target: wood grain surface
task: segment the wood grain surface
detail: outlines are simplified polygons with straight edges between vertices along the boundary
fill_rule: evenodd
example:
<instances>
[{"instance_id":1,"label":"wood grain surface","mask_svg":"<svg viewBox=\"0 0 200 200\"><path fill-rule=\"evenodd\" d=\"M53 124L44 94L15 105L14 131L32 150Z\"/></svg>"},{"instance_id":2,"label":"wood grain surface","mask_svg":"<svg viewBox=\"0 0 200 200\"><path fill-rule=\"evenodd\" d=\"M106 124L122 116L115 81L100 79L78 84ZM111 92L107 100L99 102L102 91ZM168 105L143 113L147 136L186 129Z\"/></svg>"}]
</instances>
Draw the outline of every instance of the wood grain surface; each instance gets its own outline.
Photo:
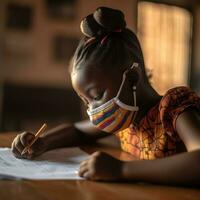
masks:
<instances>
[{"instance_id":1,"label":"wood grain surface","mask_svg":"<svg viewBox=\"0 0 200 200\"><path fill-rule=\"evenodd\" d=\"M10 181L0 180L0 200L124 200L128 199L137 200L200 200L200 189L196 188L191 188L175 187L154 185L148 184L126 183L111 183L95 182L83 180L49 181ZM120 159L125 160L133 160L133 157L119 150L120 149L116 146L100 143L98 146L86 146L81 148L89 153L91 153L97 150L101 150L106 152ZM0 147L9 147L16 133L0 133Z\"/></svg>"}]
</instances>

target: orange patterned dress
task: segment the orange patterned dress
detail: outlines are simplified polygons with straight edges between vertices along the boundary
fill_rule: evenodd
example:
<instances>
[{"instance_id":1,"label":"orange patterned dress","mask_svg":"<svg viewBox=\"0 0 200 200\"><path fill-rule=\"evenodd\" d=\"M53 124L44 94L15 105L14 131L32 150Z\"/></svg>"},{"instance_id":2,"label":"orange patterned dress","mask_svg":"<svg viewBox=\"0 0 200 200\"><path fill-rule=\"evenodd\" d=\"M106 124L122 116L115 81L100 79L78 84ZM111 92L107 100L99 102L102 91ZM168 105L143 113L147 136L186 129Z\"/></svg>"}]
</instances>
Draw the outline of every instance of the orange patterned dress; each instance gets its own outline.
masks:
<instances>
[{"instance_id":1,"label":"orange patterned dress","mask_svg":"<svg viewBox=\"0 0 200 200\"><path fill-rule=\"evenodd\" d=\"M117 133L116 135L120 140L121 144L121 148L125 151L133 155L139 159L151 160L153 159L165 157L176 153L176 146L181 140L178 135L176 131L176 120L178 116L188 108L192 108L200 114L200 98L197 94L187 87L181 87L171 88L162 98L159 103L150 109L145 117L141 120L137 126L133 126L133 125L126 129Z\"/></svg>"}]
</instances>

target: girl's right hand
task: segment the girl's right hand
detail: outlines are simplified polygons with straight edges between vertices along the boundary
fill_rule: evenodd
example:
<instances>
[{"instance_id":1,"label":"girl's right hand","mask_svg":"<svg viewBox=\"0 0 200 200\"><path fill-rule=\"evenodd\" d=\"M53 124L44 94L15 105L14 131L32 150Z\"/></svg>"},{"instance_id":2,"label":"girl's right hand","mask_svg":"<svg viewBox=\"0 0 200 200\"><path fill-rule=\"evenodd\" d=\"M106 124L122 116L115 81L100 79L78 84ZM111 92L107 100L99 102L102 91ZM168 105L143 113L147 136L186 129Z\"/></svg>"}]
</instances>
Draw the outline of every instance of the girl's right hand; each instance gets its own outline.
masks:
<instances>
[{"instance_id":1,"label":"girl's right hand","mask_svg":"<svg viewBox=\"0 0 200 200\"><path fill-rule=\"evenodd\" d=\"M21 154L25 147L35 138L34 134L26 132L24 132L22 133L17 135L13 141L11 146L12 152L13 153L15 157L22 159L32 159L34 157L38 156L46 151L47 149L43 138L38 138L35 143L31 146L29 151L22 155Z\"/></svg>"}]
</instances>

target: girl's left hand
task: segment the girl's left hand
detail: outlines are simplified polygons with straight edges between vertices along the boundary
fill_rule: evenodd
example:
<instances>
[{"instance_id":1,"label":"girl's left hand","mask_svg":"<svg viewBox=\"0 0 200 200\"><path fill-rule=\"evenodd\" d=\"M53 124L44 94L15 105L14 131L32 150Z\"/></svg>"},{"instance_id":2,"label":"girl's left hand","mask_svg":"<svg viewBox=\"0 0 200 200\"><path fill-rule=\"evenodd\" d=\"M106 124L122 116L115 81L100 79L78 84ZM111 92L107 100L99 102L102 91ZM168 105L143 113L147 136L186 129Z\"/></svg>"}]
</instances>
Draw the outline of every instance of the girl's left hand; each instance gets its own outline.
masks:
<instances>
[{"instance_id":1,"label":"girl's left hand","mask_svg":"<svg viewBox=\"0 0 200 200\"><path fill-rule=\"evenodd\" d=\"M122 179L122 173L123 161L121 161L107 154L108 153L100 152L99 151L94 153L89 157L89 159L84 161L80 164L79 175L80 176L87 179L97 181L114 181Z\"/></svg>"}]
</instances>

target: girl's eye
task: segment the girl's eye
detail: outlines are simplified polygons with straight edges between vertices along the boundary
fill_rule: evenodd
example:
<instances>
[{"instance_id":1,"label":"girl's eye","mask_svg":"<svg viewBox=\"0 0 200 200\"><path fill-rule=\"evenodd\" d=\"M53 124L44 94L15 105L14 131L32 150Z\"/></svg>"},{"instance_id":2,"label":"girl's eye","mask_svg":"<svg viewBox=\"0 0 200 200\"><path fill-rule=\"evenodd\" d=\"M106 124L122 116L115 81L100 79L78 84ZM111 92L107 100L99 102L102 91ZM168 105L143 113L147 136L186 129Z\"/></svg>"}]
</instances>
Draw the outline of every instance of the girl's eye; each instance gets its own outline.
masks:
<instances>
[{"instance_id":1,"label":"girl's eye","mask_svg":"<svg viewBox=\"0 0 200 200\"><path fill-rule=\"evenodd\" d=\"M101 94L93 98L96 102L97 101L99 100L103 97L103 93L101 93Z\"/></svg>"}]
</instances>

